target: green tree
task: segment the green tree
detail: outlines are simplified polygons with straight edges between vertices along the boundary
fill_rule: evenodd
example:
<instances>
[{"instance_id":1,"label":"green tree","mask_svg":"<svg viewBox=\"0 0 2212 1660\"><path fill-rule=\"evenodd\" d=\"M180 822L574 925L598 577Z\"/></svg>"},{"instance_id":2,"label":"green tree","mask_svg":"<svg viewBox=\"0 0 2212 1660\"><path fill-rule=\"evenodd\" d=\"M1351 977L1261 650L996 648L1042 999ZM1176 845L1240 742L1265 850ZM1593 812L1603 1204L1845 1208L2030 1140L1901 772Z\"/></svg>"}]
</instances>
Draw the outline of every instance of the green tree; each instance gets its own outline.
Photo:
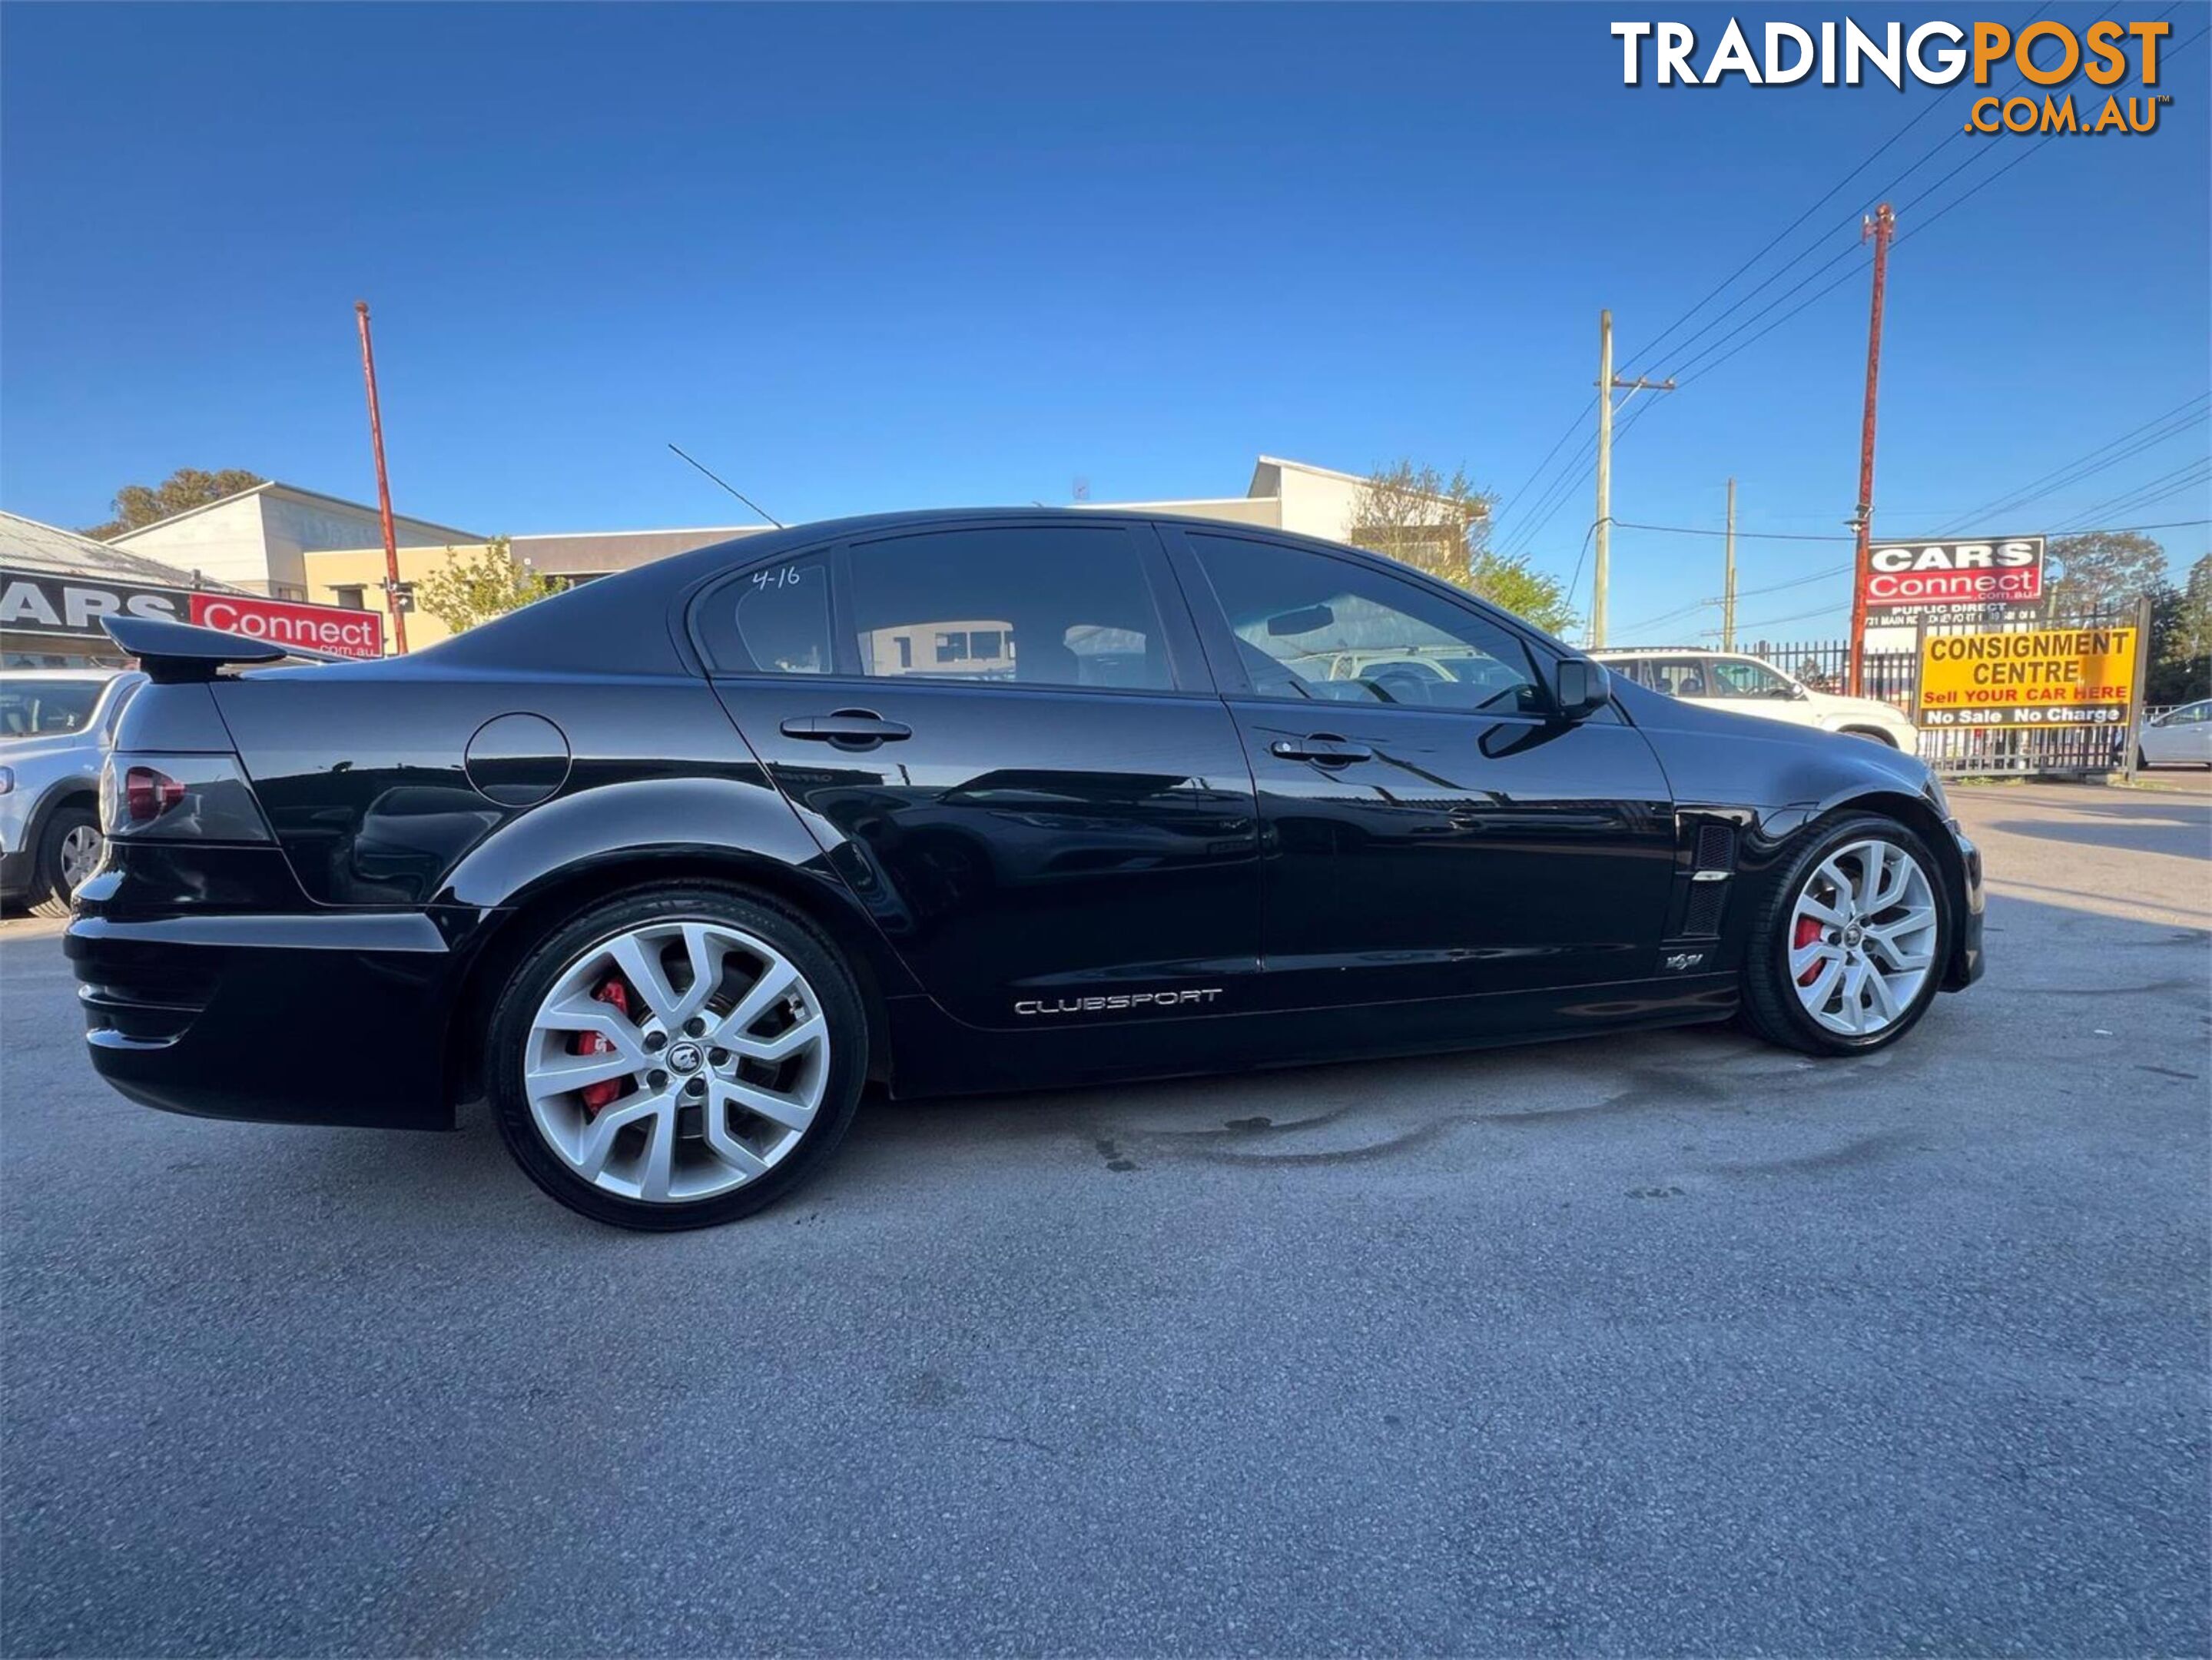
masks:
<instances>
[{"instance_id":1,"label":"green tree","mask_svg":"<svg viewBox=\"0 0 2212 1660\"><path fill-rule=\"evenodd\" d=\"M2163 546L2152 538L2133 532L2095 532L2055 538L2047 544L2047 556L2057 564L2060 575L2050 588L2049 614L2060 619L2100 613L2117 616L2130 611L2140 599L2156 595L2166 584L2166 560Z\"/></svg>"},{"instance_id":2,"label":"green tree","mask_svg":"<svg viewBox=\"0 0 2212 1660\"><path fill-rule=\"evenodd\" d=\"M444 566L415 583L416 607L437 618L456 634L558 592L561 585L513 557L508 539L501 536L489 543L464 549L447 548Z\"/></svg>"},{"instance_id":3,"label":"green tree","mask_svg":"<svg viewBox=\"0 0 2212 1660\"><path fill-rule=\"evenodd\" d=\"M2199 557L2190 569L2184 586L2176 593L2173 619L2166 636L2165 655L2172 660L2186 660L2212 657L2212 552Z\"/></svg>"},{"instance_id":4,"label":"green tree","mask_svg":"<svg viewBox=\"0 0 2212 1660\"><path fill-rule=\"evenodd\" d=\"M2151 705L2191 702L2212 695L2212 553L2194 562L2182 587L2166 586L2154 597L2145 696Z\"/></svg>"},{"instance_id":5,"label":"green tree","mask_svg":"<svg viewBox=\"0 0 2212 1660\"><path fill-rule=\"evenodd\" d=\"M196 508L219 501L265 482L260 475L236 468L210 472L190 467L178 469L159 485L125 484L111 501L112 520L85 531L85 534L103 541Z\"/></svg>"},{"instance_id":6,"label":"green tree","mask_svg":"<svg viewBox=\"0 0 2212 1660\"><path fill-rule=\"evenodd\" d=\"M1464 588L1556 635L1570 630L1577 620L1561 581L1532 568L1526 556L1501 556L1487 545L1493 497L1474 487L1462 468L1446 477L1437 469L1402 459L1369 475L1354 502L1346 539Z\"/></svg>"}]
</instances>

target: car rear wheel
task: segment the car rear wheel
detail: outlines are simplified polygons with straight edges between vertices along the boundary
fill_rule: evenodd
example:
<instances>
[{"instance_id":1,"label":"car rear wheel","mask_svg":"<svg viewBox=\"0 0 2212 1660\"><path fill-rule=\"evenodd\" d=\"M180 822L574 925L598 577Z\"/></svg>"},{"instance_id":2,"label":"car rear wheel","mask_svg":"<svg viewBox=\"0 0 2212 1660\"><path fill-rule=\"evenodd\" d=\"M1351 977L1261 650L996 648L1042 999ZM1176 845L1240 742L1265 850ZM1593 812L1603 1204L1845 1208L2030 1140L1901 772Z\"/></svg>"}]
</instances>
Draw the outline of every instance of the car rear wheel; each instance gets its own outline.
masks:
<instances>
[{"instance_id":1,"label":"car rear wheel","mask_svg":"<svg viewBox=\"0 0 2212 1660\"><path fill-rule=\"evenodd\" d=\"M54 809L42 830L35 865L33 897L30 908L35 915L51 917L67 917L76 889L97 869L105 850L96 814L89 806L70 805Z\"/></svg>"},{"instance_id":2,"label":"car rear wheel","mask_svg":"<svg viewBox=\"0 0 2212 1660\"><path fill-rule=\"evenodd\" d=\"M674 1230L726 1223L765 1207L805 1180L828 1157L849 1126L866 1073L866 1023L854 982L830 946L805 921L767 902L729 890L702 886L629 896L595 906L555 930L527 956L501 995L491 1019L490 1095L504 1142L520 1165L551 1197L594 1219L641 1230Z\"/></svg>"},{"instance_id":3,"label":"car rear wheel","mask_svg":"<svg viewBox=\"0 0 2212 1660\"><path fill-rule=\"evenodd\" d=\"M1893 1043L1920 1020L1938 988L1950 933L1947 904L1935 856L1917 835L1896 820L1873 815L1856 815L1809 830L1758 908L1744 970L1745 1014L1753 1031L1774 1043L1815 1055L1862 1054Z\"/></svg>"}]
</instances>

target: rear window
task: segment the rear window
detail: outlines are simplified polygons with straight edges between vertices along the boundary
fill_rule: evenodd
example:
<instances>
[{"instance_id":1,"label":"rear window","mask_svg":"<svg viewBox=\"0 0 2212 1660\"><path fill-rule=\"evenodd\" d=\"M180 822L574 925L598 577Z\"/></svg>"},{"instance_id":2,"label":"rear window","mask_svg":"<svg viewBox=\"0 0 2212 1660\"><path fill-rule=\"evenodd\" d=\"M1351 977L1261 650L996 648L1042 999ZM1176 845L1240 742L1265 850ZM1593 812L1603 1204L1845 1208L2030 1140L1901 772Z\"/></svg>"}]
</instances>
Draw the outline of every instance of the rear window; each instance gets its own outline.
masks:
<instances>
[{"instance_id":1,"label":"rear window","mask_svg":"<svg viewBox=\"0 0 2212 1660\"><path fill-rule=\"evenodd\" d=\"M64 735L82 731L89 722L105 682L103 678L81 681L0 681L0 739Z\"/></svg>"}]
</instances>

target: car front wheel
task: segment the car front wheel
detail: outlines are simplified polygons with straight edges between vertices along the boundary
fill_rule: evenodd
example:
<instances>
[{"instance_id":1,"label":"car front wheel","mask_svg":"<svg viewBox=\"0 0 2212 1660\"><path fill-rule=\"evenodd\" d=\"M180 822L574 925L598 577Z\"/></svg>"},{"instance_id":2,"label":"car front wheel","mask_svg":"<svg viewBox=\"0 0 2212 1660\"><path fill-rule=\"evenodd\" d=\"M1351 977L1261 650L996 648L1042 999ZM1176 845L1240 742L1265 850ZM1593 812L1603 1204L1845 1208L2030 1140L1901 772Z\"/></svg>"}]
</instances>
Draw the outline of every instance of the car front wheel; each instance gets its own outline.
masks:
<instances>
[{"instance_id":1,"label":"car front wheel","mask_svg":"<svg viewBox=\"0 0 2212 1660\"><path fill-rule=\"evenodd\" d=\"M619 897L593 907L553 930L525 959L500 996L490 1023L489 1093L502 1138L516 1161L551 1197L594 1219L640 1230L675 1230L726 1223L765 1207L805 1180L829 1156L850 1125L866 1069L866 1023L854 982L829 944L804 920L761 898L702 885Z\"/></svg>"},{"instance_id":2,"label":"car front wheel","mask_svg":"<svg viewBox=\"0 0 2212 1660\"><path fill-rule=\"evenodd\" d=\"M1753 1031L1774 1043L1815 1055L1863 1054L1893 1043L1919 1021L1937 991L1950 933L1947 906L1936 857L1918 836L1896 820L1874 815L1855 815L1809 829L1758 908L1743 972L1746 1016Z\"/></svg>"}]
</instances>

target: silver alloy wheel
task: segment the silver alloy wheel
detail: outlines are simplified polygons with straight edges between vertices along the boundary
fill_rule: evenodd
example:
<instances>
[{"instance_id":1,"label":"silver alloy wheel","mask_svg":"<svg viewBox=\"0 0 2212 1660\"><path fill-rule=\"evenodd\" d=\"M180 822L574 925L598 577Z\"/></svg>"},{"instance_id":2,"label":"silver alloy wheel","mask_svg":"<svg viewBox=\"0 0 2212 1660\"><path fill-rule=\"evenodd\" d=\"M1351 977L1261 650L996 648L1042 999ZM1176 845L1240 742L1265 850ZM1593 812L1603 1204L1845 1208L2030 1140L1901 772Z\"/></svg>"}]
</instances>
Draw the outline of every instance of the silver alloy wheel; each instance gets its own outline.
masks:
<instances>
[{"instance_id":1,"label":"silver alloy wheel","mask_svg":"<svg viewBox=\"0 0 2212 1660\"><path fill-rule=\"evenodd\" d=\"M562 971L540 1003L528 1035L522 1073L532 1118L544 1143L575 1173L606 1193L633 1201L680 1204L718 1196L756 1179L791 1153L805 1136L823 1100L832 1051L821 1001L803 975L767 941L724 921L665 920L627 929L587 949ZM611 1085L611 1097L593 1104L584 1091Z\"/></svg>"},{"instance_id":2,"label":"silver alloy wheel","mask_svg":"<svg viewBox=\"0 0 2212 1660\"><path fill-rule=\"evenodd\" d=\"M1876 1036L1900 1018L1917 998L1936 963L1939 916L1932 882L1917 858L1903 846L1876 838L1848 843L1828 854L1807 878L1792 911L1790 933L1784 943L1789 975L1804 1009L1825 1029L1848 1037Z\"/></svg>"},{"instance_id":3,"label":"silver alloy wheel","mask_svg":"<svg viewBox=\"0 0 2212 1660\"><path fill-rule=\"evenodd\" d=\"M59 874L64 889L70 894L95 872L104 852L103 838L96 825L80 824L69 830L62 839L58 851Z\"/></svg>"}]
</instances>

